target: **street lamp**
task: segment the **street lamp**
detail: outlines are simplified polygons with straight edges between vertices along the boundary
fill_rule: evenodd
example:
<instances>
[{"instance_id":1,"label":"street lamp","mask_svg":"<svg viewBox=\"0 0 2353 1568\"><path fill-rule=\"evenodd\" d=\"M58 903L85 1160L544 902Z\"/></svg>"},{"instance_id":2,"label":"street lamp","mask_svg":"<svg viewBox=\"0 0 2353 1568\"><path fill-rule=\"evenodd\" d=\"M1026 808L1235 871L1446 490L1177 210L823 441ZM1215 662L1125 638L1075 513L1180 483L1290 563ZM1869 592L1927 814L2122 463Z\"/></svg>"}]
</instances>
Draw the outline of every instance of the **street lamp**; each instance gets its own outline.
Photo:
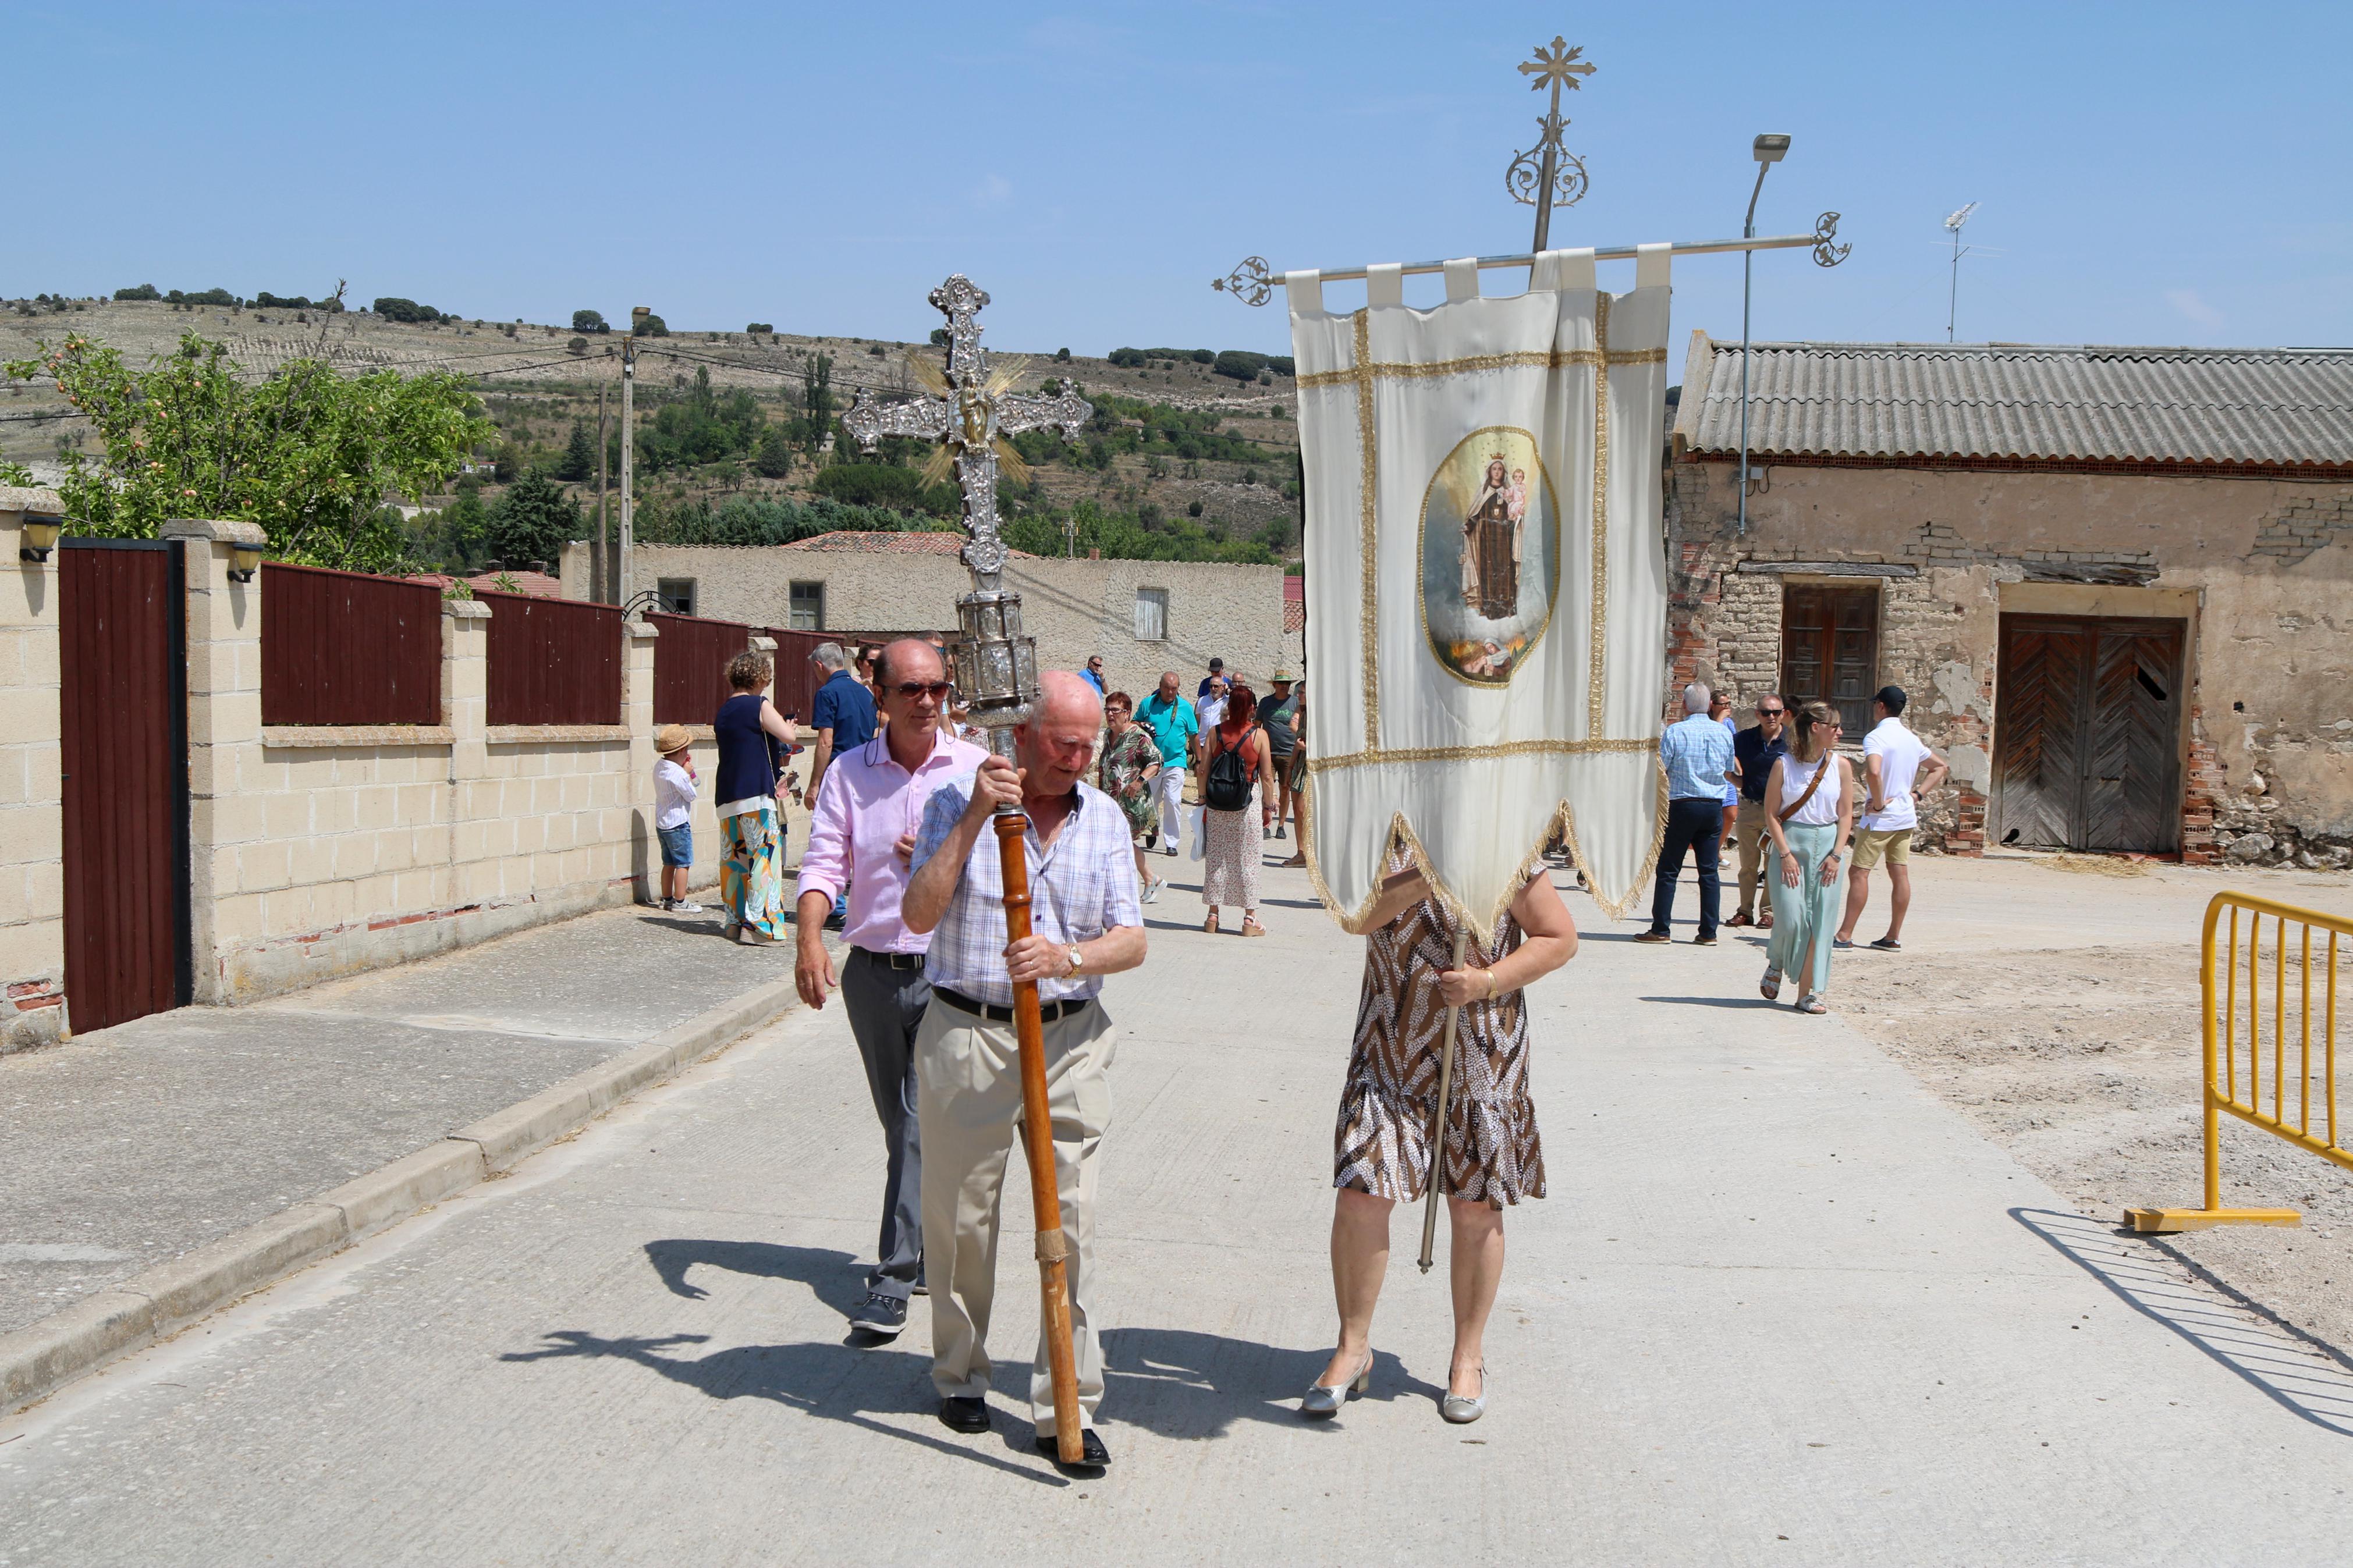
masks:
<instances>
[{"instance_id":1,"label":"street lamp","mask_svg":"<svg viewBox=\"0 0 2353 1568\"><path fill-rule=\"evenodd\" d=\"M1741 370L1741 429L1739 473L1738 534L1745 538L1748 491L1750 284L1754 251L1744 251L1743 335ZM1791 140L1788 134L1766 133L1756 136L1751 152L1759 167L1744 223L1743 238L1755 237L1754 214L1763 182L1770 166L1787 154Z\"/></svg>"}]
</instances>

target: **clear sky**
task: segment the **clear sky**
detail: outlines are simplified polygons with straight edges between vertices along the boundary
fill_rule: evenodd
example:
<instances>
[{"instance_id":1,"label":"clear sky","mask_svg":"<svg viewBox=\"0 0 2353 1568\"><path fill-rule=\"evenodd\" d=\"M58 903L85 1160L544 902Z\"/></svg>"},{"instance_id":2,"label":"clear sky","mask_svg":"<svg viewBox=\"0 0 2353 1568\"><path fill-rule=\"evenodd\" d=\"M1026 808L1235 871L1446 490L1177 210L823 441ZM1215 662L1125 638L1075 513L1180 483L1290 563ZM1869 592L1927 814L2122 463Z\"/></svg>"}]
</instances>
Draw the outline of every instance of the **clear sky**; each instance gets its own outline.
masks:
<instances>
[{"instance_id":1,"label":"clear sky","mask_svg":"<svg viewBox=\"0 0 2353 1568\"><path fill-rule=\"evenodd\" d=\"M2111 343L2346 344L2353 332L2353 112L2343 89L2353 5L2277 3L2236 11L2169 4L1418 5L759 4L302 5L12 1L0 23L20 98L0 122L6 205L0 294L109 292L126 284L318 295L346 276L355 300L400 294L473 317L563 321L585 305L617 321L643 302L677 328L744 328L918 339L938 321L923 297L954 269L993 292L991 344L1006 349L1285 346L1280 305L1248 310L1205 284L1252 252L1280 269L1525 249L1532 214L1505 196L1502 174L1543 106L1513 67L1559 31L1599 68L1565 105L1592 192L1554 221L1555 244L1612 244L1736 235L1760 130L1794 136L1759 205L1759 232L1798 232L1834 207L1854 255L1831 272L1789 251L1757 259L1757 336L1942 341L1948 276L1941 219L1977 199L1958 292L1962 339ZM1677 266L1675 329L1739 336L1740 264L1727 256Z\"/></svg>"}]
</instances>

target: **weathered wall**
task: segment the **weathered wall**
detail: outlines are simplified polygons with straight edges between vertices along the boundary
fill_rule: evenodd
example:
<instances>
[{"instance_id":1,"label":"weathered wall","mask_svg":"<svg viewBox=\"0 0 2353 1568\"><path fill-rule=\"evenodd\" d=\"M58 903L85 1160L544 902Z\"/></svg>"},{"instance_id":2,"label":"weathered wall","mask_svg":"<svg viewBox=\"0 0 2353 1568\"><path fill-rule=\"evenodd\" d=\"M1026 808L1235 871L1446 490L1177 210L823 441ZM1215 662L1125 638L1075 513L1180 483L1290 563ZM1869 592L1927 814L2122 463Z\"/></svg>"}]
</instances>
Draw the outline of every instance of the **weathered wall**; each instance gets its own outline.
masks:
<instances>
[{"instance_id":1,"label":"weathered wall","mask_svg":"<svg viewBox=\"0 0 2353 1568\"><path fill-rule=\"evenodd\" d=\"M2003 609L2179 617L2189 621L2184 817L2186 858L2353 864L2353 486L2261 479L1866 468L1757 467L1746 539L1737 536L1736 470L1729 463L1676 461L1668 464L1667 521L1671 576L1670 654L1676 683L1695 678L1731 685L1746 701L1778 680L1781 576L1753 565L1796 562L1900 568L1882 582L1879 682L1904 685L1915 701L1909 717L1925 738L1953 759L1958 788L1925 818L1926 842L1966 852L1980 848L1984 793L1989 784L1999 613ZM2033 580L2102 570L2144 580L2131 588Z\"/></svg>"},{"instance_id":2,"label":"weathered wall","mask_svg":"<svg viewBox=\"0 0 2353 1568\"><path fill-rule=\"evenodd\" d=\"M8 579L0 585L0 1053L54 1042L65 1032L61 767L56 555L46 563L23 562L19 557L22 519L27 507L53 514L63 510L55 492L0 487L0 567Z\"/></svg>"},{"instance_id":3,"label":"weathered wall","mask_svg":"<svg viewBox=\"0 0 2353 1568\"><path fill-rule=\"evenodd\" d=\"M1176 668L1192 683L1213 655L1264 689L1265 678L1283 657L1281 568L1216 563L1041 558L1013 560L1006 574L1007 586L1022 595L1025 626L1038 642L1041 667L1077 669L1092 653L1104 656L1109 683L1141 697L1166 669ZM791 582L825 584L827 629L851 635L865 629L953 628L955 600L969 590L969 574L954 555L907 555L758 547L638 545L633 548L633 580L693 579L698 615L758 625L785 626ZM1169 639L1145 643L1134 637L1135 592L1145 586L1167 590ZM566 596L586 597L588 547L575 543L565 548L562 574Z\"/></svg>"}]
</instances>

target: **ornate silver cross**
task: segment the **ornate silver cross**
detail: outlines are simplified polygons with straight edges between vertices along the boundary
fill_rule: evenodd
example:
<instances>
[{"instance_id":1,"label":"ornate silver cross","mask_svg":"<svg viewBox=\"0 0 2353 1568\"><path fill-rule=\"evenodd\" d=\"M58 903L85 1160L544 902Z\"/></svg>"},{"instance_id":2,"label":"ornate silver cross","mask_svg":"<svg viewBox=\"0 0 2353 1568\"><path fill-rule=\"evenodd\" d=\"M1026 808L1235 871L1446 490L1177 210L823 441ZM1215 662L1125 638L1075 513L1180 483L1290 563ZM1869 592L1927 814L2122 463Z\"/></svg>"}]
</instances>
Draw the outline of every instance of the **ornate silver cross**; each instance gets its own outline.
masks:
<instances>
[{"instance_id":1,"label":"ornate silver cross","mask_svg":"<svg viewBox=\"0 0 2353 1568\"><path fill-rule=\"evenodd\" d=\"M1065 378L1052 396L1010 393L1019 364L991 376L976 317L990 298L959 273L931 292L928 300L949 318L949 357L944 377L922 358L912 362L935 395L883 405L861 392L841 420L845 430L870 452L885 435L937 441L961 488L966 542L960 553L972 576L975 590L958 600L959 636L952 650L954 678L976 723L989 731L993 750L1009 756L1011 726L1027 720L1039 691L1034 639L1023 634L1019 596L1001 587L1007 552L1000 535L996 494L1000 458L1021 472L1010 436L1051 426L1073 441L1092 410Z\"/></svg>"}]
</instances>

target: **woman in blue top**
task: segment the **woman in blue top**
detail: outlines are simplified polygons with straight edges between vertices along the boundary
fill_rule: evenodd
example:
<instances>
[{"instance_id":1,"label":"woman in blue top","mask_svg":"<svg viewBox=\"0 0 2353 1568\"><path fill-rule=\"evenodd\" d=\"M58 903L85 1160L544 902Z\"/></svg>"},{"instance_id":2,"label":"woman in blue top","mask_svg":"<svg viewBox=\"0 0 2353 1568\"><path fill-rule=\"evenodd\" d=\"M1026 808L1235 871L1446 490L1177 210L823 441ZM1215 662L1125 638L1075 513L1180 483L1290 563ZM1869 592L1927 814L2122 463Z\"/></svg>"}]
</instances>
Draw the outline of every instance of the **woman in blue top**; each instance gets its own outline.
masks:
<instances>
[{"instance_id":1,"label":"woman in blue top","mask_svg":"<svg viewBox=\"0 0 2353 1568\"><path fill-rule=\"evenodd\" d=\"M723 917L727 929L744 944L772 943L785 939L785 912L791 901L785 878L780 797L784 794L768 741L771 735L789 747L793 734L765 693L775 676L771 658L748 650L734 657L727 670L732 694L713 720L719 756L712 789L723 840L721 879Z\"/></svg>"}]
</instances>

